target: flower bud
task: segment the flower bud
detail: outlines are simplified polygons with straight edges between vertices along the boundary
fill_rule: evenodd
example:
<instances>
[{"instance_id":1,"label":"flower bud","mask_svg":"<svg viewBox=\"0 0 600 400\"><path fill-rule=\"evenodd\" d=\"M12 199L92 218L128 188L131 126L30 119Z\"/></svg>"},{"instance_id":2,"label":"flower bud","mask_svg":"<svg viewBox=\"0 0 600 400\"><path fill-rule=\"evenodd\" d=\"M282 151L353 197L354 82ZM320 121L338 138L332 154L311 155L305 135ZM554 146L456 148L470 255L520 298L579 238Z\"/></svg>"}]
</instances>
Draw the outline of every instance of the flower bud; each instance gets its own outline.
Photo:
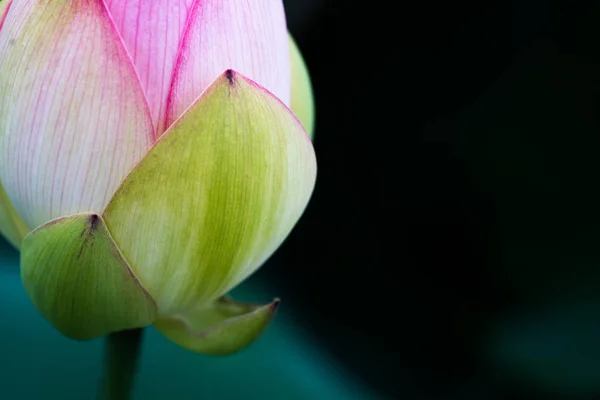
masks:
<instances>
[{"instance_id":1,"label":"flower bud","mask_svg":"<svg viewBox=\"0 0 600 400\"><path fill-rule=\"evenodd\" d=\"M66 336L81 340L153 324L170 339L190 350L211 354L226 354L245 348L261 334L275 313L279 300L266 305L244 305L222 297L262 265L289 233L308 204L316 180L316 161L312 144L302 122L311 133L313 123L312 94L306 66L286 30L281 0L167 0L122 2L106 0L23 0L11 4L0 23L0 232L21 250L21 275L26 291L39 311Z\"/></svg>"}]
</instances>

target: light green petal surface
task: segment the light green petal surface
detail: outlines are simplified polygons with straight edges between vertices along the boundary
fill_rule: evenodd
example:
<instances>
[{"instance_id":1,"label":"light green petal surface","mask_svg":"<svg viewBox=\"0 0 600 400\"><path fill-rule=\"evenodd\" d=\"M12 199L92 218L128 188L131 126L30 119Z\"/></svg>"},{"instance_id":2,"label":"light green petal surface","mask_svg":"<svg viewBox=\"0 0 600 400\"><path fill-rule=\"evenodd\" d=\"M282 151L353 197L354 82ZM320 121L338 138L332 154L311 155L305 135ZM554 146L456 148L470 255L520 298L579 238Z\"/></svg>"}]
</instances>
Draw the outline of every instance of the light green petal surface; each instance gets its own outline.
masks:
<instances>
[{"instance_id":1,"label":"light green petal surface","mask_svg":"<svg viewBox=\"0 0 600 400\"><path fill-rule=\"evenodd\" d=\"M274 316L280 302L276 298L272 303L264 305L246 304L234 301L224 296L211 304L195 312L188 318L184 319L168 318L160 319L155 323L155 327L168 338L177 344L189 350L205 354L218 355L225 355L234 353L244 349L254 342L265 330Z\"/></svg>"},{"instance_id":2,"label":"light green petal surface","mask_svg":"<svg viewBox=\"0 0 600 400\"><path fill-rule=\"evenodd\" d=\"M13 206L9 200L4 189L0 183L0 232L15 248L19 249L23 238L26 236L29 230L16 212Z\"/></svg>"},{"instance_id":3,"label":"light green petal surface","mask_svg":"<svg viewBox=\"0 0 600 400\"><path fill-rule=\"evenodd\" d=\"M216 80L178 122L165 134L125 181L109 204L104 214L108 229L138 278L157 303L160 316L183 315L202 304L206 304L224 294L254 271L276 250L301 216L313 191L316 177L316 161L314 151L308 136L297 119L283 103L254 82L233 71L227 71Z\"/></svg>"},{"instance_id":4,"label":"light green petal surface","mask_svg":"<svg viewBox=\"0 0 600 400\"><path fill-rule=\"evenodd\" d=\"M314 125L315 115L313 91L308 70L300 51L297 45L291 35L289 35L289 42L292 85L291 94L291 109L300 120L312 139L314 136Z\"/></svg>"},{"instance_id":5,"label":"light green petal surface","mask_svg":"<svg viewBox=\"0 0 600 400\"><path fill-rule=\"evenodd\" d=\"M38 310L65 336L80 340L92 339L116 331L147 326L154 322L156 314L156 305L140 285L112 240L101 217L94 214L80 214L52 221L33 231L23 241L21 261L21 276L27 293Z\"/></svg>"}]
</instances>

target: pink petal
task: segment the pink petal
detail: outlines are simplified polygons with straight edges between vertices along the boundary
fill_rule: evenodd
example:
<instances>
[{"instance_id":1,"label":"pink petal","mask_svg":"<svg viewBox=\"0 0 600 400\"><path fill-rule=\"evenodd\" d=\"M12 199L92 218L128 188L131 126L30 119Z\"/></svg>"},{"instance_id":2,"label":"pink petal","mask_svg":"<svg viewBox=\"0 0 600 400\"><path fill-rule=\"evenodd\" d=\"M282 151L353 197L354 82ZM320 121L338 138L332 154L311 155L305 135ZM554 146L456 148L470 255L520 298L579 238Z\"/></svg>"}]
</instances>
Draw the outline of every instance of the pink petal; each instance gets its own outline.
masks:
<instances>
[{"instance_id":1,"label":"pink petal","mask_svg":"<svg viewBox=\"0 0 600 400\"><path fill-rule=\"evenodd\" d=\"M175 68L171 90L167 103L167 126L179 117L199 96L211 83L214 79L228 69L234 69L265 87L286 104L289 105L291 84L287 30L282 0L196 0L190 12L189 25L185 33Z\"/></svg>"},{"instance_id":2,"label":"pink petal","mask_svg":"<svg viewBox=\"0 0 600 400\"><path fill-rule=\"evenodd\" d=\"M21 0L13 4L0 33L0 178L9 198L27 225L33 228L57 217L83 212L101 212L132 167L141 159L153 141L153 129L148 107L136 73L102 0Z\"/></svg>"},{"instance_id":3,"label":"pink petal","mask_svg":"<svg viewBox=\"0 0 600 400\"><path fill-rule=\"evenodd\" d=\"M129 53L133 59L150 107L153 121L158 133L163 133L166 113L165 106L171 82L173 68L186 24L189 11L194 0L106 0L107 5Z\"/></svg>"}]
</instances>

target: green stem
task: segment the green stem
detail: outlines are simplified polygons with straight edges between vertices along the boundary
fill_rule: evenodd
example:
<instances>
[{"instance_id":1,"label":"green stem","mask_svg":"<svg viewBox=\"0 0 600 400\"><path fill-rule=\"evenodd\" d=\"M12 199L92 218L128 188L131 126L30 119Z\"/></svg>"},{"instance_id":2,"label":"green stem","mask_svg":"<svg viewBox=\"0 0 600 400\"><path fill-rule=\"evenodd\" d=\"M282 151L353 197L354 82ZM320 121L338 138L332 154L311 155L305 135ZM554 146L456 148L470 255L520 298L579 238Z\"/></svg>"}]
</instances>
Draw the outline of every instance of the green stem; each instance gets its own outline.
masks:
<instances>
[{"instance_id":1,"label":"green stem","mask_svg":"<svg viewBox=\"0 0 600 400\"><path fill-rule=\"evenodd\" d=\"M107 336L105 345L104 368L101 384L99 400L129 400L131 396L140 353L143 333L143 329L135 329L114 333Z\"/></svg>"}]
</instances>

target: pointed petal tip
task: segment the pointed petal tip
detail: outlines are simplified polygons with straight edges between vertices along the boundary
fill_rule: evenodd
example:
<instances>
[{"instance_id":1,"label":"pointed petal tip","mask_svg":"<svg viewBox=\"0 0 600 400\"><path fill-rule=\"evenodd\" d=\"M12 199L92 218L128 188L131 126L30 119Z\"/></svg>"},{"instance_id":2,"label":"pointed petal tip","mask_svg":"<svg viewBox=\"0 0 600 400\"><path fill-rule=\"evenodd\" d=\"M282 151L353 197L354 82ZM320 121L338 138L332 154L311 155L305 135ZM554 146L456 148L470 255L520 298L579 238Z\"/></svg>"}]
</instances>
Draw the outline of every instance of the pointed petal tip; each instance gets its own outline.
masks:
<instances>
[{"instance_id":1,"label":"pointed petal tip","mask_svg":"<svg viewBox=\"0 0 600 400\"><path fill-rule=\"evenodd\" d=\"M273 93L248 77L239 72L238 72L233 69L226 69L220 76L215 79L214 83L227 83L231 86L236 86L243 82L256 87L276 98L278 98Z\"/></svg>"},{"instance_id":2,"label":"pointed petal tip","mask_svg":"<svg viewBox=\"0 0 600 400\"><path fill-rule=\"evenodd\" d=\"M227 85L234 88L244 84L257 90L263 94L274 99L286 109L297 123L308 139L312 142L313 135L312 133L313 125L312 121L306 125L301 115L297 115L293 107L289 106L275 94L268 89L257 82L241 73L230 68L226 70L217 77L198 98L190 108L197 104L204 96L204 95L220 85Z\"/></svg>"},{"instance_id":3,"label":"pointed petal tip","mask_svg":"<svg viewBox=\"0 0 600 400\"><path fill-rule=\"evenodd\" d=\"M282 0L253 1L249 0L220 0L218 1L196 1L190 10L188 24L183 35L169 90L167 105L167 126L180 117L218 75L228 67L242 72L271 90L288 105L290 96L290 72L288 54L287 28ZM210 62L206 62L208 51Z\"/></svg>"},{"instance_id":4,"label":"pointed petal tip","mask_svg":"<svg viewBox=\"0 0 600 400\"><path fill-rule=\"evenodd\" d=\"M271 303L264 307L268 307L270 309L271 317L271 318L275 318L274 317L280 307L281 303L281 300L278 298L274 298L274 299Z\"/></svg>"},{"instance_id":5,"label":"pointed petal tip","mask_svg":"<svg viewBox=\"0 0 600 400\"><path fill-rule=\"evenodd\" d=\"M272 301L271 305L273 312L276 312L280 306L281 302L280 298L274 298L273 303Z\"/></svg>"},{"instance_id":6,"label":"pointed petal tip","mask_svg":"<svg viewBox=\"0 0 600 400\"><path fill-rule=\"evenodd\" d=\"M225 307L230 307L238 309L236 310L246 309L248 312L255 311L261 308L267 307L271 307L275 311L277 310L281 302L280 298L276 297L272 300L272 302L267 304L263 303L241 302L237 301L233 299L228 295L224 295L216 300L216 303Z\"/></svg>"},{"instance_id":7,"label":"pointed petal tip","mask_svg":"<svg viewBox=\"0 0 600 400\"><path fill-rule=\"evenodd\" d=\"M166 128L166 103L172 76L181 41L192 6L197 0L162 0L140 1L104 0L117 29L135 65L149 108L155 130L155 136L160 136Z\"/></svg>"},{"instance_id":8,"label":"pointed petal tip","mask_svg":"<svg viewBox=\"0 0 600 400\"><path fill-rule=\"evenodd\" d=\"M32 231L23 241L21 261L21 276L26 292L40 313L65 336L78 341L88 340L121 330L145 327L154 323L157 311L155 302L135 277L113 241L101 217L97 214L79 214L56 219Z\"/></svg>"},{"instance_id":9,"label":"pointed petal tip","mask_svg":"<svg viewBox=\"0 0 600 400\"><path fill-rule=\"evenodd\" d=\"M224 74L225 74L226 77L230 84L234 84L235 72L231 69L227 69Z\"/></svg>"}]
</instances>

